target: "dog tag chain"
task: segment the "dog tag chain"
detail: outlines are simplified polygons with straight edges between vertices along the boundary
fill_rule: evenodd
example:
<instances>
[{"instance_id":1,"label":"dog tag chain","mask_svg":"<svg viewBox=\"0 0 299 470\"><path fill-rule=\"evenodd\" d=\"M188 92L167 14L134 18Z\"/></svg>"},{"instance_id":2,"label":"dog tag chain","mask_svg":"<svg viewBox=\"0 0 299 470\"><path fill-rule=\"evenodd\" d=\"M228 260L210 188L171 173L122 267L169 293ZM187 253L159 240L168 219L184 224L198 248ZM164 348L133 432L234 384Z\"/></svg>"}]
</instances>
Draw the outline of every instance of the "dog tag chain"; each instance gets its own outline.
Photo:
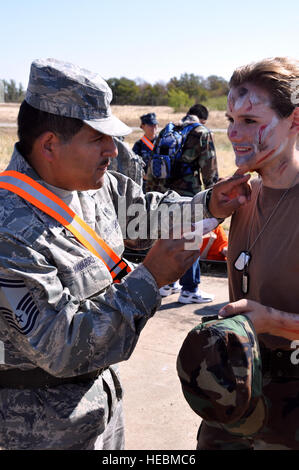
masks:
<instances>
[{"instance_id":1,"label":"dog tag chain","mask_svg":"<svg viewBox=\"0 0 299 470\"><path fill-rule=\"evenodd\" d=\"M248 269L249 263L251 259L251 253L253 248L258 240L262 234L275 213L279 206L290 190L293 186L297 178L298 174L297 173L291 185L284 192L261 229L253 242L249 248L249 243L251 235L255 213L256 213L258 200L260 192L262 187L262 183L261 183L256 195L255 207L252 213L250 228L248 236L247 245L247 250L242 251L235 261L234 265L235 269L242 272L242 280L241 289L243 294L246 295L249 290L249 276Z\"/></svg>"}]
</instances>

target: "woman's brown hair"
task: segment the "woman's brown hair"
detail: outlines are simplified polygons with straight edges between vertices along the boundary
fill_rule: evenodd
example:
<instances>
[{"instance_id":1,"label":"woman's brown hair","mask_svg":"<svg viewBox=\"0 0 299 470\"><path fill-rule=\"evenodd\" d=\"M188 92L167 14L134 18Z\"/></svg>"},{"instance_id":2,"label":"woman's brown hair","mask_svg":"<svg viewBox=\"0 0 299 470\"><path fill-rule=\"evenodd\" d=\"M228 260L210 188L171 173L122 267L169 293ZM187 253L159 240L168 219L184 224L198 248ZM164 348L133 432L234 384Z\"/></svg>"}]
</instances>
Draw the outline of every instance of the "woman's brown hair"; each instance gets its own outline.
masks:
<instances>
[{"instance_id":1,"label":"woman's brown hair","mask_svg":"<svg viewBox=\"0 0 299 470\"><path fill-rule=\"evenodd\" d=\"M230 88L240 86L247 82L259 86L270 93L273 108L281 118L288 117L298 105L298 100L293 99L294 93L297 88L299 93L299 61L285 57L270 58L243 66L235 70L230 80L229 84Z\"/></svg>"}]
</instances>

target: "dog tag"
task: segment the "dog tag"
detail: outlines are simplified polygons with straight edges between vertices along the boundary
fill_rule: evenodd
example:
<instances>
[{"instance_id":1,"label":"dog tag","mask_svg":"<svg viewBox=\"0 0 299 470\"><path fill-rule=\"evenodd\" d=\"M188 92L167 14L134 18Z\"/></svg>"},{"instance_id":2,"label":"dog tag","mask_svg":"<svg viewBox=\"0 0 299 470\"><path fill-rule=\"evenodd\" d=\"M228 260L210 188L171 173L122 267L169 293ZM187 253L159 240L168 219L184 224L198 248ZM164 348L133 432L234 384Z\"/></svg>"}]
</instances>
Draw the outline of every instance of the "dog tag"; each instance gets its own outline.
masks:
<instances>
[{"instance_id":1,"label":"dog tag","mask_svg":"<svg viewBox=\"0 0 299 470\"><path fill-rule=\"evenodd\" d=\"M249 252L243 251L243 253L242 251L234 264L235 269L236 269L239 271L243 271L246 266L248 265L251 258Z\"/></svg>"},{"instance_id":2,"label":"dog tag","mask_svg":"<svg viewBox=\"0 0 299 470\"><path fill-rule=\"evenodd\" d=\"M247 294L248 293L249 281L249 277L247 273L243 273L242 278L242 290L243 294Z\"/></svg>"}]
</instances>

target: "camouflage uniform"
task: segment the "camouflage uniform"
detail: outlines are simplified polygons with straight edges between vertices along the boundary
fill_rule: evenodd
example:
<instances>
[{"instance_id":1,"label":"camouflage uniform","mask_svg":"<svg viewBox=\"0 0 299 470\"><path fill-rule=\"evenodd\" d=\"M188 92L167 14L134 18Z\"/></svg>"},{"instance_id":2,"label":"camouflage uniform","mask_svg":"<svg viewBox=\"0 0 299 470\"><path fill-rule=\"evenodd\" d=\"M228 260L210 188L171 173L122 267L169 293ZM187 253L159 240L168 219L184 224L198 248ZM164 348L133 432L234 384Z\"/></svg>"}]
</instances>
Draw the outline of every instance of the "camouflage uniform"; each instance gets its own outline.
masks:
<instances>
[{"instance_id":1,"label":"camouflage uniform","mask_svg":"<svg viewBox=\"0 0 299 470\"><path fill-rule=\"evenodd\" d=\"M86 249L65 227L41 210L2 186L0 193L0 413L0 449L122 449L124 445L122 410L122 388L119 381L116 364L129 358L135 346L142 328L160 305L161 298L154 278L142 264L132 271L118 284L113 284L111 275L102 261ZM190 204L190 198L180 198L176 193L144 195L141 187L129 178L117 172L106 172L103 177L103 185L99 190L71 191L55 187L42 180L21 154L17 143L8 168L30 177L49 189L61 199L121 257L124 249L125 230L136 214L130 217L127 210L134 203L142 205L144 226L162 203ZM110 112L112 93L106 82L96 74L67 63L50 59L33 62L25 100L32 107L51 114L79 119L100 133L115 137L127 135L131 130ZM144 239L130 241L135 248L149 248L152 243L146 233ZM196 196L192 202L201 204L206 197L205 193Z\"/></svg>"},{"instance_id":2,"label":"camouflage uniform","mask_svg":"<svg viewBox=\"0 0 299 470\"><path fill-rule=\"evenodd\" d=\"M117 147L118 153L117 158L111 159L109 170L117 171L131 178L138 184L142 186L143 182L143 178L145 170L145 166L143 161L139 155L133 152L125 142L118 138L114 138L114 141Z\"/></svg>"},{"instance_id":3,"label":"camouflage uniform","mask_svg":"<svg viewBox=\"0 0 299 470\"><path fill-rule=\"evenodd\" d=\"M178 164L176 172L177 175L184 175L180 178L175 177L168 180L154 178L149 169L147 173L147 191L159 191L164 192L168 189L172 189L184 196L193 196L202 189L202 184L207 189L214 185L218 179L218 172L216 154L213 140L211 132L208 128L201 124L189 133L185 144L181 160ZM187 120L183 121L186 125L192 121Z\"/></svg>"},{"instance_id":4,"label":"camouflage uniform","mask_svg":"<svg viewBox=\"0 0 299 470\"><path fill-rule=\"evenodd\" d=\"M0 411L2 418L0 428L0 447L7 449L88 449L97 448L114 449L123 447L123 434L121 414L121 402L122 392L115 363L128 359L133 350L144 325L160 305L160 295L154 279L144 266L140 265L119 284L112 284L111 276L102 262L90 253L59 223L15 194L0 189L0 255L0 381L2 371L11 370L17 379L20 372L40 368L56 377L75 377L92 371L104 369L97 379L89 382L20 390L3 388L6 384L0 384ZM61 198L80 216L121 256L124 249L123 235L119 224L116 203L119 196L126 198L127 206L134 202L143 203L146 207L155 209L163 201L174 202L179 195L143 194L141 188L131 180L121 174L112 172L106 174L104 187L97 191L72 192L52 187L41 180L18 151L16 147L8 168L25 174L47 186ZM117 427L113 420L117 421L118 431L110 438L111 427ZM149 246L150 240L140 240L138 246ZM203 194L196 198L200 204Z\"/></svg>"}]
</instances>

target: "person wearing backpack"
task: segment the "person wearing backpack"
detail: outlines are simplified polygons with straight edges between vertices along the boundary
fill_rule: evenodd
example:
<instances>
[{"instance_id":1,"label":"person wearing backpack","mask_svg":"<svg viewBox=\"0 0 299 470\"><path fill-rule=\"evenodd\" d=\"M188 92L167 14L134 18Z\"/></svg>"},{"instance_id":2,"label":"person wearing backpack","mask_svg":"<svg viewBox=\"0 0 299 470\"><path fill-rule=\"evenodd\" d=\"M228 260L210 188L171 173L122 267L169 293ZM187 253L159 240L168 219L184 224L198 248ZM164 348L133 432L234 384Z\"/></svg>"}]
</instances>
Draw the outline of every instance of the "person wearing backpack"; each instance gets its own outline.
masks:
<instances>
[{"instance_id":1,"label":"person wearing backpack","mask_svg":"<svg viewBox=\"0 0 299 470\"><path fill-rule=\"evenodd\" d=\"M212 187L218 180L218 169L215 148L211 132L205 125L209 114L207 108L201 104L195 104L188 111L177 126L166 126L168 135L164 135L162 130L158 136L148 168L146 190L165 192L171 188L182 196L193 196L202 190L203 185L205 189ZM163 297L180 292L179 303L202 303L214 301L214 296L198 289L200 282L200 264L199 257L187 271L180 280L181 290L177 283L164 286L159 290ZM174 142L176 137L177 149ZM179 135L174 135L175 131Z\"/></svg>"}]
</instances>

